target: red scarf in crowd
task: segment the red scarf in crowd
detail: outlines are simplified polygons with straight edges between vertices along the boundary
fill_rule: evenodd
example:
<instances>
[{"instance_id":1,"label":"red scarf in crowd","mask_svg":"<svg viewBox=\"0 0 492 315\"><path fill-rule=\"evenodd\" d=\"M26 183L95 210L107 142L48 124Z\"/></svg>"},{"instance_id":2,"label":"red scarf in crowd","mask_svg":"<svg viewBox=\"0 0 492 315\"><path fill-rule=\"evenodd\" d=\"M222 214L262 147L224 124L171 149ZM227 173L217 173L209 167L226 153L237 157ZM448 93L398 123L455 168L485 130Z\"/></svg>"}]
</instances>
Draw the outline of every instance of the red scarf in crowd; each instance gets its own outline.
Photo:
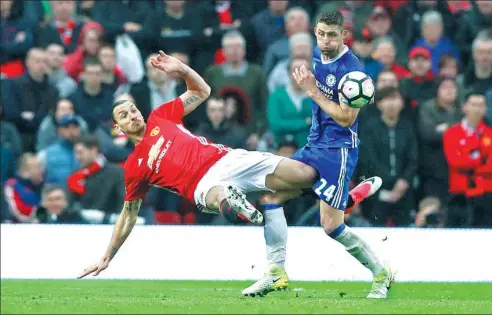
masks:
<instances>
[{"instance_id":1,"label":"red scarf in crowd","mask_svg":"<svg viewBox=\"0 0 492 315\"><path fill-rule=\"evenodd\" d=\"M67 181L68 183L68 189L72 192L76 194L81 196L85 194L85 187L86 179L90 176L102 170L106 162L106 158L102 155L99 155L93 163L86 168L84 168L76 172L69 176Z\"/></svg>"},{"instance_id":2,"label":"red scarf in crowd","mask_svg":"<svg viewBox=\"0 0 492 315\"><path fill-rule=\"evenodd\" d=\"M70 45L72 39L73 31L74 27L75 29L75 23L72 19L66 23L65 24L57 21L56 20L55 25L57 29L61 39L62 43L66 46Z\"/></svg>"}]
</instances>

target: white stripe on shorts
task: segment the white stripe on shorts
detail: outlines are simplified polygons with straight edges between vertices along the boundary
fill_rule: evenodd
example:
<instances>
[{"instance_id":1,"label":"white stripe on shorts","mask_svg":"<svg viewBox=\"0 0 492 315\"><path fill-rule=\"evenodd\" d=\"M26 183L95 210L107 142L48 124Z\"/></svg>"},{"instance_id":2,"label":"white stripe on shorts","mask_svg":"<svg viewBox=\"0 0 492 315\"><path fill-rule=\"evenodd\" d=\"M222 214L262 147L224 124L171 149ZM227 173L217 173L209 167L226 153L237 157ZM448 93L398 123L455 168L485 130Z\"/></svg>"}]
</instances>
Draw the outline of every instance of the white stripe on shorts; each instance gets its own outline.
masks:
<instances>
[{"instance_id":1,"label":"white stripe on shorts","mask_svg":"<svg viewBox=\"0 0 492 315\"><path fill-rule=\"evenodd\" d=\"M338 185L337 190L333 199L331 203L331 207L339 209L338 208L340 204L343 193L344 186L345 180L346 166L348 154L348 149L346 148L341 148L341 160L340 171L338 181Z\"/></svg>"}]
</instances>

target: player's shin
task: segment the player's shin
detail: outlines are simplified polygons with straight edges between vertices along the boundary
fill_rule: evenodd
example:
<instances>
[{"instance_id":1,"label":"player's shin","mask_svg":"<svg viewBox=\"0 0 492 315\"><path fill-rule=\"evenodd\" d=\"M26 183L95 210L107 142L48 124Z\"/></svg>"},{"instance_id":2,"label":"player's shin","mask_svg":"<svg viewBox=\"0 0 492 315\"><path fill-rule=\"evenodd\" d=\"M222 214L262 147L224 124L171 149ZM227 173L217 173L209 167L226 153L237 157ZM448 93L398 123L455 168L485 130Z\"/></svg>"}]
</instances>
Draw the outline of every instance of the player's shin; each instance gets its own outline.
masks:
<instances>
[{"instance_id":1,"label":"player's shin","mask_svg":"<svg viewBox=\"0 0 492 315\"><path fill-rule=\"evenodd\" d=\"M375 275L382 271L384 267L383 263L377 258L375 254L366 242L365 242L347 226L345 224L341 224L330 233L327 235L329 236L343 245L349 254L350 254Z\"/></svg>"},{"instance_id":2,"label":"player's shin","mask_svg":"<svg viewBox=\"0 0 492 315\"><path fill-rule=\"evenodd\" d=\"M280 204L263 204L265 220L264 232L265 242L266 240L267 257L269 265L274 265L283 269L286 257L286 247L288 231L287 224L283 209Z\"/></svg>"}]
</instances>

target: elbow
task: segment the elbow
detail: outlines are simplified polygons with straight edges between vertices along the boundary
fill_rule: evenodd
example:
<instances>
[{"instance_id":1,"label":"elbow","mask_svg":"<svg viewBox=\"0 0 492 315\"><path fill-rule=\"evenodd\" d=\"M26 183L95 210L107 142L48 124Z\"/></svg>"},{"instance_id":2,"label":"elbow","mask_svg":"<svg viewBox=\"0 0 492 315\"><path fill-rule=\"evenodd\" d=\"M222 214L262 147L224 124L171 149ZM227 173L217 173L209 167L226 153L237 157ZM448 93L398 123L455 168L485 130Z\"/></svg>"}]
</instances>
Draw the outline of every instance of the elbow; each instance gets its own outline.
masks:
<instances>
[{"instance_id":1,"label":"elbow","mask_svg":"<svg viewBox=\"0 0 492 315\"><path fill-rule=\"evenodd\" d=\"M207 99L211 94L211 87L206 83L205 82L204 87L202 91L202 95L203 99Z\"/></svg>"}]
</instances>

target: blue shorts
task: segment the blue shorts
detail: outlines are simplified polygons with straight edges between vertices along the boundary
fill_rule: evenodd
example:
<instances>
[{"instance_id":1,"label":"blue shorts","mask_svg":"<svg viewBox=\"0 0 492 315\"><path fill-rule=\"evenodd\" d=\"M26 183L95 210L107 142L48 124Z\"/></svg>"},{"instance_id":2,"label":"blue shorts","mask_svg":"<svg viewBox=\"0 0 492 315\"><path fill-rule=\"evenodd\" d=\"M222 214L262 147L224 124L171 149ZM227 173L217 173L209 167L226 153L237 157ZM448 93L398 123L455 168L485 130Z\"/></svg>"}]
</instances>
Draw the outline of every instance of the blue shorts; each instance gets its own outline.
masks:
<instances>
[{"instance_id":1,"label":"blue shorts","mask_svg":"<svg viewBox=\"0 0 492 315\"><path fill-rule=\"evenodd\" d=\"M317 181L313 184L312 188L318 197L332 207L341 210L345 210L349 196L349 183L356 166L358 158L358 148L316 148L305 146L294 154L291 158L311 166L318 171L319 177Z\"/></svg>"}]
</instances>

